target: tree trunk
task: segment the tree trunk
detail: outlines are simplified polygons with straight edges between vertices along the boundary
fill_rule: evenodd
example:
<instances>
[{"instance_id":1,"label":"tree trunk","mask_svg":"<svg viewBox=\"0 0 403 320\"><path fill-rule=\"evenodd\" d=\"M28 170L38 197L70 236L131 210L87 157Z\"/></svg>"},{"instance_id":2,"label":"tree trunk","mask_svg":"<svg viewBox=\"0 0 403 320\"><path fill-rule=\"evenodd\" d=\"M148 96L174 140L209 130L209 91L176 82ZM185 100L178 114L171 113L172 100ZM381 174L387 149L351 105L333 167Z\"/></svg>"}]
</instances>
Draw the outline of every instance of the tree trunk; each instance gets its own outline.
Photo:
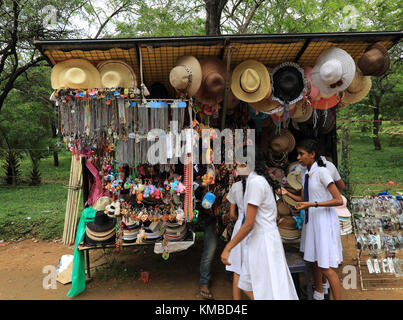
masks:
<instances>
[{"instance_id":1,"label":"tree trunk","mask_svg":"<svg viewBox=\"0 0 403 320\"><path fill-rule=\"evenodd\" d=\"M373 141L375 150L381 150L381 144L378 133L379 133L379 129L381 124L378 120L379 120L379 113L380 97L376 95L375 100L374 116L373 131Z\"/></svg>"},{"instance_id":2,"label":"tree trunk","mask_svg":"<svg viewBox=\"0 0 403 320\"><path fill-rule=\"evenodd\" d=\"M206 31L206 35L220 35L221 33L220 27L221 17L223 9L228 1L229 0L205 0L206 14L206 25L205 23Z\"/></svg>"}]
</instances>

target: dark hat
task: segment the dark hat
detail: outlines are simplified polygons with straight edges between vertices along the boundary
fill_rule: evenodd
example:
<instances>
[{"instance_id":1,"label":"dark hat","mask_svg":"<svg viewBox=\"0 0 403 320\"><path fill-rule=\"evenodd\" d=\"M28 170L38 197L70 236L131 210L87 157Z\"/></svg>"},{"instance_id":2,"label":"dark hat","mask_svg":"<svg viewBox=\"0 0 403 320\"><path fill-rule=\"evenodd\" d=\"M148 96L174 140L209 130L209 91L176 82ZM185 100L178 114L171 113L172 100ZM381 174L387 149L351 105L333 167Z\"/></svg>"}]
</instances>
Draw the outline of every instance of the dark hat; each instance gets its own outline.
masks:
<instances>
[{"instance_id":1,"label":"dark hat","mask_svg":"<svg viewBox=\"0 0 403 320\"><path fill-rule=\"evenodd\" d=\"M86 226L88 227L88 229L94 232L98 232L100 233L105 232L114 228L116 223L116 219L115 218L111 218L106 215L104 211L97 211L93 222L89 222Z\"/></svg>"},{"instance_id":2,"label":"dark hat","mask_svg":"<svg viewBox=\"0 0 403 320\"><path fill-rule=\"evenodd\" d=\"M290 62L286 62L274 68L271 74L273 90L272 97L273 95L273 100L276 100L283 104L286 103L292 104L302 99L304 94L306 90L306 84L304 78L304 70L294 63Z\"/></svg>"},{"instance_id":3,"label":"dark hat","mask_svg":"<svg viewBox=\"0 0 403 320\"><path fill-rule=\"evenodd\" d=\"M157 83L153 83L149 89L150 95L146 98L153 99L168 99L169 97L168 91L164 85L162 83L156 82Z\"/></svg>"},{"instance_id":4,"label":"dark hat","mask_svg":"<svg viewBox=\"0 0 403 320\"><path fill-rule=\"evenodd\" d=\"M364 76L380 76L384 74L388 71L390 64L390 57L388 52L386 48L382 45L378 43L375 43L368 47L365 51L362 57L358 60L357 64L359 68Z\"/></svg>"}]
</instances>

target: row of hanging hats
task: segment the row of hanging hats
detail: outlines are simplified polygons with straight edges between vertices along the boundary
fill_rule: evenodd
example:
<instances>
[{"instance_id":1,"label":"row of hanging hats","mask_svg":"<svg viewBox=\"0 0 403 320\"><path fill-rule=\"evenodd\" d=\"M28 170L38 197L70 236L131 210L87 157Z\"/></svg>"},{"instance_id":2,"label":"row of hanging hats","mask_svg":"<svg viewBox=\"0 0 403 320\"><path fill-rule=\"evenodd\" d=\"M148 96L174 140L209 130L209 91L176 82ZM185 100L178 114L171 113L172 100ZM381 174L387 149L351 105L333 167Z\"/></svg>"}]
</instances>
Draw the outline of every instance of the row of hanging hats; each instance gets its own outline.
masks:
<instances>
[{"instance_id":1,"label":"row of hanging hats","mask_svg":"<svg viewBox=\"0 0 403 320\"><path fill-rule=\"evenodd\" d=\"M125 62L120 60L107 60L99 63L95 66L89 61L85 59L70 59L53 65L51 76L51 84L53 89L69 88L72 89L91 89L96 88L100 89L105 88L130 88L137 89L137 79L133 68Z\"/></svg>"}]
</instances>

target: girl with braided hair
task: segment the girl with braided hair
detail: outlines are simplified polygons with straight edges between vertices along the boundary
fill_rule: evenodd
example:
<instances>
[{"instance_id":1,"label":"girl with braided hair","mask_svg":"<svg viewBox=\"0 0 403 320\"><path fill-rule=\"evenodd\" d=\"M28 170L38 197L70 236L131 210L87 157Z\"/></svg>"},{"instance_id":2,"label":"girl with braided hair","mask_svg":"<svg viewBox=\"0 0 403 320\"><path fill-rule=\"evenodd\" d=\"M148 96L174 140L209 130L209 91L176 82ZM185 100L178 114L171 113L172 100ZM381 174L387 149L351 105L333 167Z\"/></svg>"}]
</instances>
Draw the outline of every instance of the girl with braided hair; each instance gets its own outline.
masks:
<instances>
[{"instance_id":1,"label":"girl with braided hair","mask_svg":"<svg viewBox=\"0 0 403 320\"><path fill-rule=\"evenodd\" d=\"M243 202L246 213L245 221L236 234L228 243L221 254L221 260L226 266L231 266L230 256L232 251L240 242L246 238L246 257L242 257L242 268L238 283L238 287L243 290L250 299L263 300L297 300L298 298L286 259L282 242L276 223L277 209L274 191L279 186L270 178L264 158L260 152L255 158L255 152L247 152L247 163L237 163L237 174L247 177Z\"/></svg>"}]
</instances>

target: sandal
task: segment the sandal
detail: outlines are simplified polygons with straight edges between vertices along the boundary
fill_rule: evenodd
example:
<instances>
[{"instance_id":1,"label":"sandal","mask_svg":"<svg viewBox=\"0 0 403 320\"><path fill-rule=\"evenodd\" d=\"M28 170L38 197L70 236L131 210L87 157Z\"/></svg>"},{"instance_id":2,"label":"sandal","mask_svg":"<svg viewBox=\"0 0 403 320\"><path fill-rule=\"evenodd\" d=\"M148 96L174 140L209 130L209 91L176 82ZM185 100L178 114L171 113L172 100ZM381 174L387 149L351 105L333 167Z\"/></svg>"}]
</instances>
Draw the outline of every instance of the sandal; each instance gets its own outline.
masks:
<instances>
[{"instance_id":1,"label":"sandal","mask_svg":"<svg viewBox=\"0 0 403 320\"><path fill-rule=\"evenodd\" d=\"M204 291L206 290L199 289L199 292L203 299L208 300L214 300L213 294L209 291Z\"/></svg>"}]
</instances>

